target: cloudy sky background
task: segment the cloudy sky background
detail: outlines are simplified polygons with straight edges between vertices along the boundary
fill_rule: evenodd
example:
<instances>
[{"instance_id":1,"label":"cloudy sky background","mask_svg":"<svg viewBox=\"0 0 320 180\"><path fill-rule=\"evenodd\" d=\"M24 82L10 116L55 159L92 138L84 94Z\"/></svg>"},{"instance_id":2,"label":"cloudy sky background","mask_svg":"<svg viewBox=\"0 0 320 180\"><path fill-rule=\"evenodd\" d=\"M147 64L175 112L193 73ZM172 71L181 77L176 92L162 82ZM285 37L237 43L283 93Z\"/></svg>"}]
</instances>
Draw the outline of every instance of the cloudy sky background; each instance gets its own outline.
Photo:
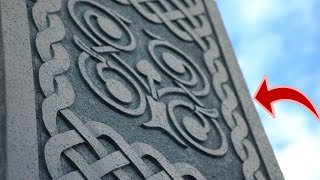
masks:
<instances>
[{"instance_id":1,"label":"cloudy sky background","mask_svg":"<svg viewBox=\"0 0 320 180\"><path fill-rule=\"evenodd\" d=\"M267 75L270 87L279 86L292 86L304 92L315 104L320 111L320 108L320 4L320 0L216 0L229 35L244 75L252 95L254 94L264 75ZM300 106L291 102L279 102L274 105L274 107L277 118L273 119L256 103L256 107L263 122L267 134L273 147L280 166L284 175L287 180L320 180L320 123L307 110Z\"/></svg>"}]
</instances>

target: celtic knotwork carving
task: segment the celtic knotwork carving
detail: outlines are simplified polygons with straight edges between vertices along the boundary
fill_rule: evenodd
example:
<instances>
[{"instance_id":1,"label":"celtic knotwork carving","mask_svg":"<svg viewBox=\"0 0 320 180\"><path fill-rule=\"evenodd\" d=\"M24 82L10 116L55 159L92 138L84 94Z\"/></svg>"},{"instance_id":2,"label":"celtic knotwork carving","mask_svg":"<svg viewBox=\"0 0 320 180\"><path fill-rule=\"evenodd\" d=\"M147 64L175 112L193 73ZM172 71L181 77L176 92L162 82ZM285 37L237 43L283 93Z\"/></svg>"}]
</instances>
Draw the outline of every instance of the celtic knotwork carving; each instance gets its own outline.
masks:
<instances>
[{"instance_id":1,"label":"celtic knotwork carving","mask_svg":"<svg viewBox=\"0 0 320 180\"><path fill-rule=\"evenodd\" d=\"M213 78L212 77L213 86L218 96L222 102L221 105L221 110L227 124L231 130L231 138L235 149L238 155L243 162L243 172L246 179L252 179L255 177L258 179L265 179L260 170L259 172L260 163L260 159L257 152L251 142L247 138L249 131L246 123L244 119L240 113L237 109L238 105L238 101L236 95L228 84L229 76L226 69L221 61L221 57L220 52L216 43L212 40L208 42L210 42L210 49L204 53L204 59L207 66Z\"/></svg>"},{"instance_id":2,"label":"celtic knotwork carving","mask_svg":"<svg viewBox=\"0 0 320 180\"><path fill-rule=\"evenodd\" d=\"M205 106L200 99L207 96L210 91L210 80L221 102L221 111L226 123L231 130L231 139L235 150L243 163L243 172L246 179L265 179L260 169L260 158L253 144L248 139L249 131L245 120L239 110L237 97L229 84L229 75L223 63L219 48L213 37L211 25L206 17L205 8L201 0L145 0L141 1L133 0L113 0L122 4L131 5L144 17L155 24L165 24L176 36L185 41L197 43L203 52L203 59L208 69L201 69L190 56L166 40L146 30L145 33L152 39L147 47L152 59L139 59L133 68L119 54L124 52L133 51L137 45L134 33L130 32L131 21L113 10L95 1L83 0L68 0L68 6L69 13L75 23L88 38L91 43L86 43L74 35L74 41L82 51L78 59L78 63L82 77L94 92L113 108L127 115L141 116L149 106L152 116L149 122L145 122L143 126L149 128L160 128L172 137L182 146L190 145L201 152L215 156L222 156L228 151L227 139L217 119L219 114L217 109ZM61 42L65 37L66 30L59 14L61 7L61 0L40 0L33 6L32 15L39 32L36 37L36 47L43 63L39 70L39 80L41 88L45 96L42 106L42 116L45 127L51 136L45 147L45 156L48 169L52 178L79 178L96 179L112 172L118 179L129 179L128 175L120 167L132 165L147 179L180 179L184 176L192 176L198 179L205 179L198 170L188 164L180 163L171 164L162 154L152 147L144 143L134 143L130 145L115 131L104 124L93 122L83 123L75 113L69 108L75 101L75 95L71 82L66 75L70 65L70 59L68 53ZM78 145L88 146L97 157L97 161L88 163L74 147ZM143 161L144 156L151 156L163 168L161 172L154 174ZM60 158L63 153L78 169L65 174L61 165ZM99 139L105 136L111 139L120 148L115 152L109 153ZM58 129L57 122L58 113L72 126L71 130L62 132ZM163 81L162 73L170 76L173 84L168 87L160 86ZM180 100L172 98L169 102L165 103L162 98L174 95L184 97ZM205 141L214 141L218 138L218 146L212 147L205 146ZM180 115L175 112L181 107L191 113ZM220 136L209 139L208 133L214 131ZM209 81L204 71L208 71L211 76ZM77 6L83 6L81 11L76 11ZM93 72L97 74L97 79L91 76ZM71 141L62 141L66 139Z\"/></svg>"},{"instance_id":3,"label":"celtic knotwork carving","mask_svg":"<svg viewBox=\"0 0 320 180\"><path fill-rule=\"evenodd\" d=\"M151 0L145 0L141 1L133 0L115 0L124 4L130 4L145 18L154 23L160 24L164 24L177 36L186 41L196 41L202 49L207 49L207 46L205 42L202 38L212 35L212 30L209 22L205 16L205 8L203 4L202 0L185 0L181 1L177 0L161 0L157 1Z\"/></svg>"},{"instance_id":4,"label":"celtic knotwork carving","mask_svg":"<svg viewBox=\"0 0 320 180\"><path fill-rule=\"evenodd\" d=\"M50 174L55 179L67 179L71 178L80 179L84 176L88 179L96 179L101 177L105 174L112 172L120 179L127 179L129 178L119 167L132 163L146 179L166 179L170 178L177 179L182 179L183 176L191 176L197 179L206 179L195 168L187 164L182 163L178 163L171 165L165 157L159 152L147 144L141 143L135 143L130 146L121 136L109 127L100 123L90 122L83 124L79 118L68 108L74 101L74 94L72 86L70 82L64 74L68 69L70 61L66 51L59 41L62 41L65 32L63 24L58 16L54 13L60 10L61 2L58 1L57 4L53 4L48 1L39 1L33 8L33 16L39 32L37 36L36 43L39 54L44 63L41 67L39 73L41 87L44 93L47 98L44 100L42 108L43 112L43 118L46 127L52 137L46 144L45 153L46 160ZM72 147L86 141L101 159L95 163L89 165L85 160L77 151ZM117 151L109 155L97 138L101 136L106 136L112 139L122 151ZM76 130L72 130L62 133L57 129L56 122L58 111L71 123ZM142 160L145 155L152 156L165 170L154 175ZM60 157L63 152L76 166L79 170L64 175L60 161ZM115 69L112 65L100 64L101 69L109 67ZM126 101L130 101L129 95L119 100ZM47 26L47 17L51 26ZM57 87L57 92L55 91L54 81ZM55 52L52 58L50 51ZM106 82L112 86L113 82ZM54 29L56 33L51 33Z\"/></svg>"},{"instance_id":5,"label":"celtic knotwork carving","mask_svg":"<svg viewBox=\"0 0 320 180\"><path fill-rule=\"evenodd\" d=\"M155 84L159 84L162 80L161 73L157 71L149 61L144 59L137 62L136 67L138 73L121 58L117 53L122 53L120 49L112 43L108 44L104 44L96 43L90 47L77 37L74 38L75 42L82 51L78 61L81 74L93 91L112 107L119 111L128 115L138 116L144 113L148 103L152 114L152 119L148 122L143 124L144 127L153 128L159 128L164 130L174 138L181 145L186 147L186 143L178 136L181 136L190 144L201 151L211 155L219 156L223 155L227 152L228 146L224 132L222 132L220 126L214 118L218 117L218 110L205 108L198 98L204 96L208 95L210 88L209 82L200 68L190 57L170 43L162 39L158 39L151 32L145 31L146 34L152 38L156 38L149 43L149 51L154 61L166 73L171 76L176 84L176 87L167 87L156 89ZM196 105L188 111L206 115L199 118L189 118L187 123L182 124L183 128L174 127L181 131L176 134L170 124L170 119L173 126L181 126L174 116L167 116L168 113L172 111L171 107L161 102L159 98L176 93L184 95L196 103ZM216 127L221 140L221 145L213 149L207 148L193 140L197 133L202 130L208 135L211 126ZM74 11L70 13L82 31L84 25L77 22L80 17L74 17L75 5L82 4L86 7L92 4L83 0L71 0L68 4L68 9ZM96 24L101 28L108 25L112 27L122 23L117 22L111 25L111 20L106 20L104 24ZM100 76L98 80L95 76L90 76L90 72L94 72ZM193 123L198 125L196 130L189 126ZM101 8L103 6L93 1L93 5ZM111 71L115 72L117 78L115 79L115 74L111 75L107 73ZM150 94L144 96L141 91L146 91ZM187 125L189 131L185 133L183 131ZM206 138L201 141L205 142L210 139ZM193 90L198 87L202 88L199 90ZM135 39L129 32L131 39ZM125 31L130 32L130 28ZM112 14L118 14L116 11ZM83 14L87 14L86 10ZM106 51L98 51L102 49ZM202 107L202 111L198 110ZM146 82L143 78L147 79Z\"/></svg>"},{"instance_id":6,"label":"celtic knotwork carving","mask_svg":"<svg viewBox=\"0 0 320 180\"><path fill-rule=\"evenodd\" d=\"M264 179L264 177L259 169L260 165L260 159L257 152L252 144L248 139L248 127L243 117L237 109L238 105L237 97L227 82L229 81L229 76L226 69L221 61L222 59L218 45L216 43L212 37L212 31L209 21L205 16L205 9L202 1L190 0L176 1L178 0L160 0L156 1L150 0L143 1L127 0L120 0L119 3L127 5L131 5L145 18L154 23L163 23L179 38L186 41L196 42L204 52L204 60L212 77L213 86L221 102L221 110L227 124L232 131L231 139L238 155L243 162L243 171L246 179L252 179L255 177L258 179ZM175 70L178 73L184 69L177 63Z\"/></svg>"},{"instance_id":7,"label":"celtic knotwork carving","mask_svg":"<svg viewBox=\"0 0 320 180\"><path fill-rule=\"evenodd\" d=\"M183 176L191 176L197 179L205 179L198 170L188 164L178 163L171 165L167 159L159 152L147 144L141 143L135 143L129 146L123 138L109 127L101 123L89 122L85 125L69 108L74 102L75 94L72 86L65 73L69 69L70 61L69 56L65 48L62 46L60 41L64 38L65 32L64 26L57 13L61 10L61 1L52 2L47 0L40 0L33 6L33 17L39 32L36 38L36 46L41 59L44 63L41 66L39 71L40 85L46 97L42 105L43 121L51 137L46 145L45 154L48 169L52 178L57 179L72 178L79 178L96 179L101 177L105 174L112 172L116 176L121 179L127 179L129 178L123 170L119 169L121 165L132 164L136 167L145 179L166 179L170 178L177 179L182 179ZM89 165L83 157L72 147L85 142L89 145L100 160ZM125 155L124 157L119 151L109 154L97 138L101 136L107 136L113 140ZM147 155L150 156L156 160L165 170L157 174L153 175L141 158ZM79 170L67 174L63 174L60 157L62 153L72 161ZM125 72L118 68L112 62L100 61L97 67L102 79L103 77L102 72L105 69L119 73L123 76L126 76ZM72 125L75 130L70 130L66 132L60 132L57 126L57 116L59 112L64 116L67 121ZM122 91L118 101L125 103L129 103L132 99L128 91ZM114 88L121 87L120 82L113 80L106 80L104 85ZM119 97L118 92L110 90L112 95ZM114 164L110 163L110 160L114 160ZM119 58L114 55L115 58Z\"/></svg>"},{"instance_id":8,"label":"celtic knotwork carving","mask_svg":"<svg viewBox=\"0 0 320 180\"><path fill-rule=\"evenodd\" d=\"M144 113L147 104L149 104L153 118L148 122L143 124L145 127L160 128L164 130L183 146L187 144L176 134L170 124L170 119L174 126L179 130L179 134L183 136L187 141L198 149L208 154L217 156L226 154L228 147L225 135L220 126L214 118L218 118L218 112L214 109L209 109L203 108L201 103L198 105L194 105L194 102L200 102L194 94L186 88L164 88L157 90L154 86L154 81L161 82L161 76L155 72L151 65L148 61L142 60L137 63L138 69L143 76L147 76L149 88L145 87L145 90L149 89L151 95L146 95L147 102L143 97L140 86L137 85L143 82L140 77L139 79L137 74L133 74L133 69L126 65L127 69L132 69L127 73L119 67L118 72L122 72L122 79L127 79L125 82L127 86L123 85L122 89L116 88L123 84L119 80L115 80L111 77L103 74L101 66L107 71L109 67L115 69L114 61L123 64L127 64L117 55L111 52L111 56L103 57L92 52L77 40L75 41L84 51L79 57L79 66L83 76L86 81L94 91L108 103L112 107L126 114L136 116ZM169 106L158 100L158 96L159 98L170 93L179 93L190 98L191 99L189 111L194 112L199 115L198 118L189 118L188 122L183 124L184 128L178 123L174 114L174 106ZM215 150L206 148L201 145L192 139L194 137L199 133L209 133L209 121L212 126L216 127L221 138L221 145ZM104 83L105 82L112 82L112 85L107 86L109 96L101 94L101 90L97 88L98 86L94 85L86 70L86 61L91 62L96 62L96 64L91 67L96 67L98 68L91 71L97 71ZM135 99L141 104L137 107L139 108L127 109L128 105L126 100L132 100L131 92L135 92L140 97ZM196 130L190 126L190 123L201 123L196 126ZM134 87L130 92L127 88L132 85ZM188 132L184 132L183 129L188 126ZM206 137L202 142L209 140ZM167 116L167 113L171 113L171 116ZM118 99L117 102L111 99ZM122 100L122 104L120 104L119 100ZM138 78L138 82L134 80ZM143 66L138 66L143 63ZM195 122L193 121L200 121L201 122ZM204 128L202 124L205 124Z\"/></svg>"},{"instance_id":9,"label":"celtic knotwork carving","mask_svg":"<svg viewBox=\"0 0 320 180\"><path fill-rule=\"evenodd\" d=\"M102 139L104 138L111 139L116 146L119 147L119 150L111 153L96 161L90 164L84 161L78 164L80 170L76 170L64 175L60 173L62 166L60 161L60 157L63 152L68 151L69 148L86 142L74 129L57 135L51 138L46 145L45 150L46 159L50 173L55 177L59 177L59 179L82 179L83 170L92 177L99 178L117 169L130 165L135 166L144 178L152 180L155 179L183 179L184 176L190 176L196 179L203 180L206 178L195 168L185 163L176 163L172 165L162 154L151 146L144 143L134 143L130 145L118 133L108 126L104 124L92 121L90 121L84 125L87 127L95 134L96 138ZM163 169L161 172L154 174L150 168L143 162L143 158L153 158ZM121 174L122 178L126 177L126 174ZM65 141L65 139L70 139L70 141Z\"/></svg>"}]
</instances>

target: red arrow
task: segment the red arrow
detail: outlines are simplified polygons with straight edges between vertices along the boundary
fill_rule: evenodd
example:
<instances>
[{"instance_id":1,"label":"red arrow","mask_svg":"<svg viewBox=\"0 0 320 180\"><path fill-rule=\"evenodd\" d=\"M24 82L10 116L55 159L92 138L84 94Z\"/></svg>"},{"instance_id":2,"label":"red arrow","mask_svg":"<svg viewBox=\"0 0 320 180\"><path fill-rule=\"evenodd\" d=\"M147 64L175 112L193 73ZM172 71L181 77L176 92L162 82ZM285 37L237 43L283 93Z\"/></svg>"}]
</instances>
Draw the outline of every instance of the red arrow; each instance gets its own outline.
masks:
<instances>
[{"instance_id":1,"label":"red arrow","mask_svg":"<svg viewBox=\"0 0 320 180\"><path fill-rule=\"evenodd\" d=\"M272 88L268 88L267 79L265 75L260 85L253 98L258 103L275 119L275 115L273 107L273 103L284 100L292 101L297 103L307 108L320 122L320 118L319 114L311 100L299 90L289 87L281 86Z\"/></svg>"}]
</instances>

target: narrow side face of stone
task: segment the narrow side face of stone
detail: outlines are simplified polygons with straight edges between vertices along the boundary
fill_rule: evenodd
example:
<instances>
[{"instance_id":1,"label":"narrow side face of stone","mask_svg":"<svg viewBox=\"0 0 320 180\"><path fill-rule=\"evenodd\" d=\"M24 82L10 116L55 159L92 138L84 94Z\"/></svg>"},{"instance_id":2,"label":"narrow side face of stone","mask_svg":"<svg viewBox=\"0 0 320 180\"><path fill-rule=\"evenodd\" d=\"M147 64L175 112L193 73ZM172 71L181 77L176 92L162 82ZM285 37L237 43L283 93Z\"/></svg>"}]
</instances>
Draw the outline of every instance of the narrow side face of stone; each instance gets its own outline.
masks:
<instances>
[{"instance_id":1,"label":"narrow side face of stone","mask_svg":"<svg viewBox=\"0 0 320 180\"><path fill-rule=\"evenodd\" d=\"M5 89L4 82L4 58L0 58L0 177L4 177L5 175L5 171L6 161L5 157L6 157L5 138L6 138L5 133L5 121L6 123L5 114L5 94L4 87ZM2 55L3 53L1 52L3 52L2 48L0 45L0 51Z\"/></svg>"},{"instance_id":2,"label":"narrow side face of stone","mask_svg":"<svg viewBox=\"0 0 320 180\"><path fill-rule=\"evenodd\" d=\"M1 16L5 82L5 95L6 150L6 179L193 179L283 179L282 175L252 102L214 2L210 0L146 0L142 1L130 0L44 0L20 2L16 0L10 1L1 0Z\"/></svg>"},{"instance_id":3,"label":"narrow side face of stone","mask_svg":"<svg viewBox=\"0 0 320 180\"><path fill-rule=\"evenodd\" d=\"M38 159L38 149L35 101L35 90L33 74L33 65L31 59L31 52L29 26L26 5L24 1L10 1L0 0L1 34L1 69L4 74L4 84L0 83L3 87L1 94L1 108L4 108L5 113L2 117L6 118L1 123L1 135L6 136L2 139L5 144L2 148L5 148L5 152L1 154L5 163L5 167L1 170L6 179L37 179L39 170Z\"/></svg>"}]
</instances>

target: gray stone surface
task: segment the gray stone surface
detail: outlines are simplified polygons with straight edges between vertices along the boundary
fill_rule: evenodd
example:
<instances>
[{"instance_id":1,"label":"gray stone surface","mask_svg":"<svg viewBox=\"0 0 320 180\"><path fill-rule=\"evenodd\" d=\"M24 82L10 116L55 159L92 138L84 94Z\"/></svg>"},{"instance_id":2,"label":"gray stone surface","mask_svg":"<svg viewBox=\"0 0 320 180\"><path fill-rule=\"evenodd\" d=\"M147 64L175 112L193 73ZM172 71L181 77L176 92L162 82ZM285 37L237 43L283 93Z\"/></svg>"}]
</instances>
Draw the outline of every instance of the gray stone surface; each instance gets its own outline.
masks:
<instances>
[{"instance_id":1,"label":"gray stone surface","mask_svg":"<svg viewBox=\"0 0 320 180\"><path fill-rule=\"evenodd\" d=\"M35 1L1 0L1 54L0 79L1 91L0 95L1 135L1 177L8 179L198 179L283 179L282 175L253 104L214 2L210 0L42 0Z\"/></svg>"}]
</instances>

